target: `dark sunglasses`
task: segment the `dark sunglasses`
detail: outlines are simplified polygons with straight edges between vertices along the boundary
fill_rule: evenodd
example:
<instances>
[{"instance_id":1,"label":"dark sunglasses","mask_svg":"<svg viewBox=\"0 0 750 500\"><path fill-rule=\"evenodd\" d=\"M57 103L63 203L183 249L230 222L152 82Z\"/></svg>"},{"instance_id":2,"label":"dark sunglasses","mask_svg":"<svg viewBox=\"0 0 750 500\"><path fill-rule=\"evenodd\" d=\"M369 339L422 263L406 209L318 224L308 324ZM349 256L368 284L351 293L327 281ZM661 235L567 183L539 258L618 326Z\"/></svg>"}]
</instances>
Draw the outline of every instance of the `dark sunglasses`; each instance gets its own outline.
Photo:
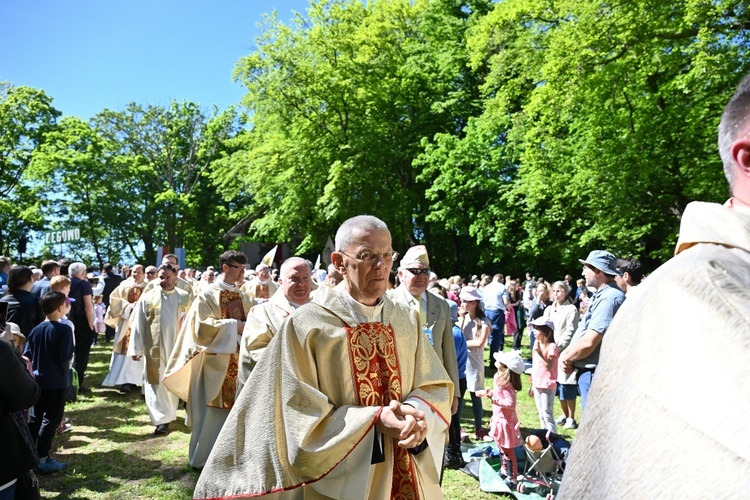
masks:
<instances>
[{"instance_id":1,"label":"dark sunglasses","mask_svg":"<svg viewBox=\"0 0 750 500\"><path fill-rule=\"evenodd\" d=\"M427 276L430 274L431 270L428 268L420 268L422 269L416 268L406 268L406 270L416 276L423 275Z\"/></svg>"}]
</instances>

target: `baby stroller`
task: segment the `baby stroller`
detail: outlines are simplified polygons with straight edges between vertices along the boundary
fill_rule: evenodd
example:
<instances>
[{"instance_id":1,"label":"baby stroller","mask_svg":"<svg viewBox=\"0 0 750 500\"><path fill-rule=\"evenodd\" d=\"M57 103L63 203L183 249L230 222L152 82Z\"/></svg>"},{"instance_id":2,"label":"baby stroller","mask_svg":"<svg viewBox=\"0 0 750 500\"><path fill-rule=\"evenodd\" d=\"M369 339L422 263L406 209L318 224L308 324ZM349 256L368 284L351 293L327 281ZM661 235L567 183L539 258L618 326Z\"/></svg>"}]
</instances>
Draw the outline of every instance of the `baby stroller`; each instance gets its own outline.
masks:
<instances>
[{"instance_id":1,"label":"baby stroller","mask_svg":"<svg viewBox=\"0 0 750 500\"><path fill-rule=\"evenodd\" d=\"M534 430L528 436L524 447L526 455L526 468L524 474L524 479L535 486L535 492L543 497L550 493L554 495L557 491L564 471L565 459L571 444L563 438L548 430Z\"/></svg>"}]
</instances>

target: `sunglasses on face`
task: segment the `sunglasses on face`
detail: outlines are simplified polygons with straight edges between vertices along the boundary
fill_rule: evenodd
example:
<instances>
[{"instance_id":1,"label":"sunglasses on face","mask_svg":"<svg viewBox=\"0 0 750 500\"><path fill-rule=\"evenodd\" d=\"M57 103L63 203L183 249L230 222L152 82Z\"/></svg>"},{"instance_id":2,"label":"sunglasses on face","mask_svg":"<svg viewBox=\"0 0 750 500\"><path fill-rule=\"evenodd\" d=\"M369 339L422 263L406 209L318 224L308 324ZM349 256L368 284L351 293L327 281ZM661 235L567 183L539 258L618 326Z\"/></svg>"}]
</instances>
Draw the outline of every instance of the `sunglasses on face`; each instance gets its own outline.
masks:
<instances>
[{"instance_id":1,"label":"sunglasses on face","mask_svg":"<svg viewBox=\"0 0 750 500\"><path fill-rule=\"evenodd\" d=\"M423 276L428 276L431 272L430 268L406 268L407 271L416 276L425 275Z\"/></svg>"}]
</instances>

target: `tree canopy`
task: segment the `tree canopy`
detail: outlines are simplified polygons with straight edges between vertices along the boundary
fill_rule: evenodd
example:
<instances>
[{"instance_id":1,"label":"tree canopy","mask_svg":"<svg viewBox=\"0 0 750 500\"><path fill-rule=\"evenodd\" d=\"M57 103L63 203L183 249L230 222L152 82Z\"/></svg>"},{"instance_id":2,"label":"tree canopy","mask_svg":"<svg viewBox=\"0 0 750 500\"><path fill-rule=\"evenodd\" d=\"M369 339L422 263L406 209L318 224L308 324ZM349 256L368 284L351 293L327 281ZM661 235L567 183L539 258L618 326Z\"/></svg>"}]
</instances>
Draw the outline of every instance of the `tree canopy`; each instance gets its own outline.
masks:
<instances>
[{"instance_id":1,"label":"tree canopy","mask_svg":"<svg viewBox=\"0 0 750 500\"><path fill-rule=\"evenodd\" d=\"M744 3L731 0L644 0L614 4L591 0L377 0L318 0L287 24L269 14L253 51L238 61L234 75L248 90L238 108L207 114L195 103L172 103L167 107L132 104L122 111L104 110L89 122L59 116L44 92L4 85L0 97L0 129L2 133L0 188L14 210L8 218L38 225L46 208L55 221L67 219L88 229L92 255L109 261L124 253L152 259L158 246L186 246L191 263L211 263L224 247L221 236L241 219L250 221L248 238L258 241L289 241L295 253L314 257L344 219L362 213L377 215L389 224L397 251L419 242L427 245L433 266L441 275L482 271L521 274L526 269L556 276L571 271L592 248L604 248L618 255L642 258L649 269L671 256L683 208L692 200L721 201L728 195L716 146L716 131L721 112L742 76L750 71L750 13ZM63 185L62 196L34 196L52 191ZM11 196L31 189L20 204Z\"/></svg>"}]
</instances>

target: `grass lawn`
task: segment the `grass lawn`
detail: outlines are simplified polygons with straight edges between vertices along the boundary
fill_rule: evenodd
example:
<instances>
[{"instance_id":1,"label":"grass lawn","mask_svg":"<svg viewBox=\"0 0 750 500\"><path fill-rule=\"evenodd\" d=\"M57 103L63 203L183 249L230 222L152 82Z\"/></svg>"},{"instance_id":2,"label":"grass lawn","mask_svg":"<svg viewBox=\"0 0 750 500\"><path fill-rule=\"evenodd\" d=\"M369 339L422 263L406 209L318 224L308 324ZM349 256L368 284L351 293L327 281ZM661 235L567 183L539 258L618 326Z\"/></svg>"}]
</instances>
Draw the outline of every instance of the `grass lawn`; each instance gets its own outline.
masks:
<instances>
[{"instance_id":1,"label":"grass lawn","mask_svg":"<svg viewBox=\"0 0 750 500\"><path fill-rule=\"evenodd\" d=\"M199 474L188 465L187 454L190 431L184 424L184 410L179 410L177 423L172 425L170 434L163 436L155 436L144 402L138 390L124 396L113 388L101 388L101 382L107 374L112 344L101 344L93 347L86 382L92 387L92 394L80 396L77 402L66 405L66 415L73 426L72 431L57 436L53 442L53 457L68 463L68 468L60 473L40 477L43 498L76 499L142 498L147 499L190 499ZM475 479L459 471L445 470L443 489L446 499L498 499L497 495L481 492ZM528 396L529 376L523 375L524 389L518 393L518 414L524 435L539 425L534 399ZM473 418L467 393L462 419L462 427L469 434L473 434ZM490 401L484 398L484 425L488 427L492 411ZM570 440L575 436L575 430L559 429L561 434ZM486 386L491 388L493 372L486 371ZM529 350L526 344L523 353L524 358L528 357ZM559 403L555 403L555 415L559 415Z\"/></svg>"}]
</instances>

